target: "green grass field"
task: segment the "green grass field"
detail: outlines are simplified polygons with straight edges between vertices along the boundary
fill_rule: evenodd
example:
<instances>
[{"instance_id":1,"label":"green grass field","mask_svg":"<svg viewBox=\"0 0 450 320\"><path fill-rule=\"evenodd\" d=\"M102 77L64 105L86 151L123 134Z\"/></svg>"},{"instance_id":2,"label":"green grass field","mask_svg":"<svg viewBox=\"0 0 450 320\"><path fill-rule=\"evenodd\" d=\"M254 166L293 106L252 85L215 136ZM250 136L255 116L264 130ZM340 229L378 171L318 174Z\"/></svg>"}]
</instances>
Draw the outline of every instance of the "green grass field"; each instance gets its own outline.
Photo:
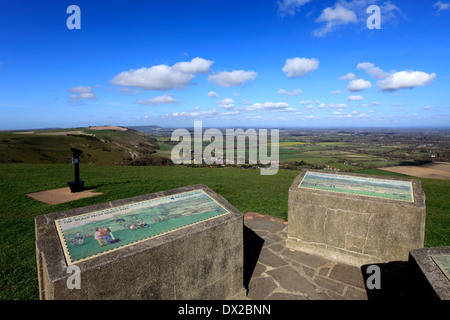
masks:
<instances>
[{"instance_id":1,"label":"green grass field","mask_svg":"<svg viewBox=\"0 0 450 320\"><path fill-rule=\"evenodd\" d=\"M225 198L235 207L243 213L251 211L287 219L288 201L288 189L300 171L288 170L281 170L274 176L261 176L259 170L232 168L192 168L180 166L155 167L82 165L80 169L81 179L86 181L86 187L93 188L102 195L57 205L50 205L36 201L25 195L28 193L64 187L73 179L73 169L72 165L46 164L0 164L0 248L0 299L38 299L38 286L35 253L34 217L45 214L174 188L201 183L206 185ZM427 198L427 215L425 241L426 246L450 245L450 181L426 179L420 179ZM365 170L361 173L398 176L398 174L377 170Z\"/></svg>"}]
</instances>

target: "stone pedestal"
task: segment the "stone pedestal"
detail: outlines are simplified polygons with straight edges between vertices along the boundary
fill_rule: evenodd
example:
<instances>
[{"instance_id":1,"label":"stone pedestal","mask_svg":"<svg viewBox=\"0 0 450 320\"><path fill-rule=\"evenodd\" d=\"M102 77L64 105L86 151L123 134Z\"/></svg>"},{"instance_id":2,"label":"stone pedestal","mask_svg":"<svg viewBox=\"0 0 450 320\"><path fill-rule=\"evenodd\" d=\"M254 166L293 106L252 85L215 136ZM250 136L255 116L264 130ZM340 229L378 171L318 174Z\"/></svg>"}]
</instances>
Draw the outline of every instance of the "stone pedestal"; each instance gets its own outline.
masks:
<instances>
[{"instance_id":1,"label":"stone pedestal","mask_svg":"<svg viewBox=\"0 0 450 320\"><path fill-rule=\"evenodd\" d=\"M436 300L450 300L450 281L449 276L450 268L450 264L445 264L445 261L450 261L450 246L446 246L442 247L436 247L416 249L411 251L409 256L410 286L411 297L415 299Z\"/></svg>"},{"instance_id":2,"label":"stone pedestal","mask_svg":"<svg viewBox=\"0 0 450 320\"><path fill-rule=\"evenodd\" d=\"M425 196L421 188L420 181L367 175L333 173L311 170L303 170L295 180L289 190L288 227L288 235L287 246L348 264L358 266L365 264L395 261L407 261L410 250L422 248L424 244L425 216L426 216Z\"/></svg>"},{"instance_id":3,"label":"stone pedestal","mask_svg":"<svg viewBox=\"0 0 450 320\"><path fill-rule=\"evenodd\" d=\"M223 198L204 185L196 185L56 213L35 217L37 266L38 271L40 299L50 300L69 299L237 299L245 298L246 293L243 282L243 215ZM195 202L171 202L195 193L203 193L206 200L195 207ZM147 215L135 209L144 203L152 206L152 212ZM94 234L94 229L109 231L109 235L102 238ZM139 232L143 233L133 242L128 242L131 236L135 237ZM73 288L78 279L79 289ZM90 227L92 234L85 234ZM199 221L191 220L198 216ZM104 250L98 252L88 250ZM128 213L128 215L114 215ZM143 237L144 233L150 237Z\"/></svg>"}]
</instances>

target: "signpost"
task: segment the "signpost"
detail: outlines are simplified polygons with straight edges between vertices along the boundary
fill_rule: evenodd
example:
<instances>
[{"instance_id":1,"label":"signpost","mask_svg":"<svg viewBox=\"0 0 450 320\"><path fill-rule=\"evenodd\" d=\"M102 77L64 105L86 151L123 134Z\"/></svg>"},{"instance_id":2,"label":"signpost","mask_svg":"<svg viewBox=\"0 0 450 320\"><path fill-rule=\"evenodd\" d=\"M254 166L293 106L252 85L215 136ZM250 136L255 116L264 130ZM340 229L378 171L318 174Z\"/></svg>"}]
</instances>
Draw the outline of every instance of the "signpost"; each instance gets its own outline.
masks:
<instances>
[{"instance_id":1,"label":"signpost","mask_svg":"<svg viewBox=\"0 0 450 320\"><path fill-rule=\"evenodd\" d=\"M71 148L72 153L73 151L72 163L75 167L75 181L69 181L68 184L72 193L84 191L84 181L80 181L79 168L80 154L81 156L82 151L74 148Z\"/></svg>"}]
</instances>

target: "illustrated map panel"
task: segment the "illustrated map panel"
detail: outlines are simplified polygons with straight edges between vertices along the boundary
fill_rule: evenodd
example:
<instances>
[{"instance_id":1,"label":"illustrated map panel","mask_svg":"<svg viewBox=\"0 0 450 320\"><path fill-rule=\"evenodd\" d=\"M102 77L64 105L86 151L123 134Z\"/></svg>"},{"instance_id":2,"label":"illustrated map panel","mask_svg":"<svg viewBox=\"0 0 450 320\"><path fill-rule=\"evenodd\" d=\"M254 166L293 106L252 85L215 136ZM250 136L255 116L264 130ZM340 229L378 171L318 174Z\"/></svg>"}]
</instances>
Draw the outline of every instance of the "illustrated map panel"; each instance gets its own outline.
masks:
<instances>
[{"instance_id":1,"label":"illustrated map panel","mask_svg":"<svg viewBox=\"0 0 450 320\"><path fill-rule=\"evenodd\" d=\"M315 172L307 172L299 186L301 188L315 189L329 191L353 194L399 200L413 202L412 183L408 181L392 180L365 177L341 175Z\"/></svg>"},{"instance_id":2,"label":"illustrated map panel","mask_svg":"<svg viewBox=\"0 0 450 320\"><path fill-rule=\"evenodd\" d=\"M148 239L154 236L159 235L228 213L226 209L202 190L192 191L107 209L64 219L60 219L55 221L68 265L104 254Z\"/></svg>"},{"instance_id":3,"label":"illustrated map panel","mask_svg":"<svg viewBox=\"0 0 450 320\"><path fill-rule=\"evenodd\" d=\"M448 254L442 254L440 255L431 255L432 258L436 264L444 274L450 282L450 255Z\"/></svg>"}]
</instances>

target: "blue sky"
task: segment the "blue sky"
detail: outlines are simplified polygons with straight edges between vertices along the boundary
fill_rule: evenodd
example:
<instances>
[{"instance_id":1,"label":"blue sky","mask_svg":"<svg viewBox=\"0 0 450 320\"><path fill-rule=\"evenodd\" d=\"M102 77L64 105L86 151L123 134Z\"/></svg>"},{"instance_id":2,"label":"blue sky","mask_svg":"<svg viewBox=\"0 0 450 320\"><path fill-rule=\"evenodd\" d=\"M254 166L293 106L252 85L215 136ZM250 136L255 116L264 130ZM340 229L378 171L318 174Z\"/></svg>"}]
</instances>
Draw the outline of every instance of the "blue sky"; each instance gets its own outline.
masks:
<instances>
[{"instance_id":1,"label":"blue sky","mask_svg":"<svg viewBox=\"0 0 450 320\"><path fill-rule=\"evenodd\" d=\"M182 1L18 1L3 1L0 6L0 129L20 129L106 125L156 125L182 128L193 126L195 120L202 120L204 126L215 127L415 127L419 126L448 127L450 122L450 34L450 1L303 0L255 1L214 0ZM371 4L381 9L380 29L368 29L367 20L372 14L365 12ZM80 8L80 29L69 29L66 23L73 13L66 10L73 4Z\"/></svg>"}]
</instances>

